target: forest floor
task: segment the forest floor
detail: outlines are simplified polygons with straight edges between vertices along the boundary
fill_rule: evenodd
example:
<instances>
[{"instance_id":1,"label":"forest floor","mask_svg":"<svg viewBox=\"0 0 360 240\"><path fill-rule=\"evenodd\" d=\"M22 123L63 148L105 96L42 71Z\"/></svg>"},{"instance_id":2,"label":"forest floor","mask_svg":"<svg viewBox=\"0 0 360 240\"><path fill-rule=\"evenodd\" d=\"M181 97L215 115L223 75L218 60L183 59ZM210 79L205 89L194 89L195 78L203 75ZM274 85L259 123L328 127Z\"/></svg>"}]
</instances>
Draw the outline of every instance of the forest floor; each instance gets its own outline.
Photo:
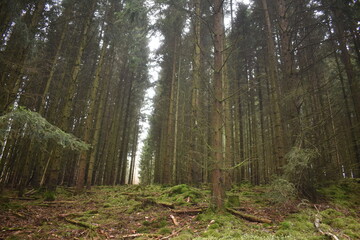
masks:
<instances>
[{"instance_id":1,"label":"forest floor","mask_svg":"<svg viewBox=\"0 0 360 240\"><path fill-rule=\"evenodd\" d=\"M268 186L253 186L246 184L235 187L227 193L229 199L226 204L229 210L221 214L216 214L209 208L210 190L195 188L185 185L179 185L171 187L134 185L130 186L106 187L108 186L93 187L92 190L80 195L74 195L72 188L58 188L55 201L44 201L50 197L43 193L28 194L27 197L17 198L14 191L6 191L4 196L0 197L0 239L175 239L179 240L192 239L334 239L360 239L360 185L359 180L348 180L336 184L332 184L318 190L320 200L314 203L304 199L293 198Z\"/></svg>"}]
</instances>

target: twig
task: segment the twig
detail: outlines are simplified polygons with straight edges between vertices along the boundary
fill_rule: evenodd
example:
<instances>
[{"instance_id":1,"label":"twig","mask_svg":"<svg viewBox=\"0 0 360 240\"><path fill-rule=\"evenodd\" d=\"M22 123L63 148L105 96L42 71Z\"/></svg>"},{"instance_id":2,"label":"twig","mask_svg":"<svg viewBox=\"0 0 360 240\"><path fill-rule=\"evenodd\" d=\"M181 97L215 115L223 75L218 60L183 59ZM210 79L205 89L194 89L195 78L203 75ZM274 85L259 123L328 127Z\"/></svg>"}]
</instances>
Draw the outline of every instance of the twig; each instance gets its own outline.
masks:
<instances>
[{"instance_id":1,"label":"twig","mask_svg":"<svg viewBox=\"0 0 360 240\"><path fill-rule=\"evenodd\" d=\"M161 236L157 234L149 234L139 233L135 233L137 234L132 234L124 235L120 238L124 239L129 238L142 237L153 238Z\"/></svg>"},{"instance_id":2,"label":"twig","mask_svg":"<svg viewBox=\"0 0 360 240\"><path fill-rule=\"evenodd\" d=\"M174 225L176 226L180 225L179 224L176 219L173 215L170 215L170 217L172 220Z\"/></svg>"},{"instance_id":3,"label":"twig","mask_svg":"<svg viewBox=\"0 0 360 240\"><path fill-rule=\"evenodd\" d=\"M26 219L27 217L22 214L14 212L13 214L18 217L22 219Z\"/></svg>"},{"instance_id":4,"label":"twig","mask_svg":"<svg viewBox=\"0 0 360 240\"><path fill-rule=\"evenodd\" d=\"M30 190L23 195L27 196L32 195L38 191L36 189L32 189Z\"/></svg>"}]
</instances>

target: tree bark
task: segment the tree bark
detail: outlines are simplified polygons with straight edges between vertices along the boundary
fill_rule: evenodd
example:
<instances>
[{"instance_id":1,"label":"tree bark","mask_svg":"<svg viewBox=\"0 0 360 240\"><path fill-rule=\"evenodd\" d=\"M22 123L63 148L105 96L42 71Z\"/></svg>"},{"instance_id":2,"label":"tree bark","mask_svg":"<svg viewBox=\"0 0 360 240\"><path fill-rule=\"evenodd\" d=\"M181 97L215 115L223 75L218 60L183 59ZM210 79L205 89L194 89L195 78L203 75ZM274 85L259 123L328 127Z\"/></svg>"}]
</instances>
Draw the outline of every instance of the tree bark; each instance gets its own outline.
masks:
<instances>
[{"instance_id":1,"label":"tree bark","mask_svg":"<svg viewBox=\"0 0 360 240\"><path fill-rule=\"evenodd\" d=\"M223 41L224 37L223 12L223 0L213 0L213 9L214 13L213 17L214 21L213 31L214 57L214 76L212 92L212 113L210 121L211 131L212 129L212 135L210 143L212 153L211 166L212 201L216 211L223 211L224 207L225 190L224 187L224 175L222 170L222 166L224 162L222 133L224 125L223 122L223 106L222 102L223 96L223 55L224 45Z\"/></svg>"},{"instance_id":2,"label":"tree bark","mask_svg":"<svg viewBox=\"0 0 360 240\"><path fill-rule=\"evenodd\" d=\"M284 154L285 156L284 137L284 133L282 123L282 117L280 107L280 93L278 81L278 77L276 65L275 46L274 40L272 34L272 25L271 23L267 5L267 0L261 0L265 20L265 24L267 40L267 50L268 72L268 76L271 88L270 92L272 109L273 114L274 144L274 150L276 162L275 161L275 166L277 174L281 174L282 172L281 167L285 165L285 161Z\"/></svg>"}]
</instances>

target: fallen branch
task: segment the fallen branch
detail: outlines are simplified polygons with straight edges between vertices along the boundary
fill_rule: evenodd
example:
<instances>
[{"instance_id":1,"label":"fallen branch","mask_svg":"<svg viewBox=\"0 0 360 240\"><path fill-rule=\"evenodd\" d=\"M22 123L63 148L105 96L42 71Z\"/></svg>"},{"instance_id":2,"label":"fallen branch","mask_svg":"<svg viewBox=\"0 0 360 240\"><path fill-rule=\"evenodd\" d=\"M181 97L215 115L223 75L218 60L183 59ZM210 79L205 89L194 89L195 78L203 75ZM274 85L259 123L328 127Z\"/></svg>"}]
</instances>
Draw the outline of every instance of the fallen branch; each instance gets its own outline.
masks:
<instances>
[{"instance_id":1,"label":"fallen branch","mask_svg":"<svg viewBox=\"0 0 360 240\"><path fill-rule=\"evenodd\" d=\"M18 217L22 219L26 219L28 218L24 215L23 214L14 212L13 214Z\"/></svg>"},{"instance_id":2,"label":"fallen branch","mask_svg":"<svg viewBox=\"0 0 360 240\"><path fill-rule=\"evenodd\" d=\"M30 190L23 195L27 196L32 195L38 192L38 190L34 189L32 189Z\"/></svg>"},{"instance_id":3,"label":"fallen branch","mask_svg":"<svg viewBox=\"0 0 360 240\"><path fill-rule=\"evenodd\" d=\"M26 229L23 227L17 227L11 228L5 227L0 229L1 232L10 231L20 231Z\"/></svg>"},{"instance_id":4,"label":"fallen branch","mask_svg":"<svg viewBox=\"0 0 360 240\"><path fill-rule=\"evenodd\" d=\"M322 231L321 227L320 229L320 224L321 222L319 216L318 218L318 214L316 214L315 218L314 225L319 233L325 236L327 236L334 240L339 240L339 238L334 234L330 232L326 232Z\"/></svg>"},{"instance_id":5,"label":"fallen branch","mask_svg":"<svg viewBox=\"0 0 360 240\"><path fill-rule=\"evenodd\" d=\"M170 215L170 217L172 220L174 225L176 226L180 225L179 224L176 219L173 215Z\"/></svg>"},{"instance_id":6,"label":"fallen branch","mask_svg":"<svg viewBox=\"0 0 360 240\"><path fill-rule=\"evenodd\" d=\"M74 217L80 217L84 215L80 213L68 213L66 214L59 214L60 219L61 218Z\"/></svg>"},{"instance_id":7,"label":"fallen branch","mask_svg":"<svg viewBox=\"0 0 360 240\"><path fill-rule=\"evenodd\" d=\"M137 233L135 234L124 235L121 237L122 239L131 238L142 237L153 238L157 238L162 235L154 234L149 234L141 233Z\"/></svg>"},{"instance_id":8,"label":"fallen branch","mask_svg":"<svg viewBox=\"0 0 360 240\"><path fill-rule=\"evenodd\" d=\"M90 229L94 229L98 227L99 226L94 225L89 223L83 222L78 221L67 218L67 216L74 215L75 215L75 213L72 213L68 214L62 214L58 216L66 221L66 222L79 226Z\"/></svg>"},{"instance_id":9,"label":"fallen branch","mask_svg":"<svg viewBox=\"0 0 360 240\"><path fill-rule=\"evenodd\" d=\"M22 200L29 201L37 200L40 198L36 197L8 197L8 199L18 200Z\"/></svg>"},{"instance_id":10,"label":"fallen branch","mask_svg":"<svg viewBox=\"0 0 360 240\"><path fill-rule=\"evenodd\" d=\"M326 236L330 237L333 240L339 240L339 238L334 234L330 232L324 232L320 227L321 222L321 218L320 214L319 214L320 213L317 207L316 206L315 204L314 206L317 211L318 211L318 214L316 214L315 217L314 225L318 232L323 235Z\"/></svg>"},{"instance_id":11,"label":"fallen branch","mask_svg":"<svg viewBox=\"0 0 360 240\"><path fill-rule=\"evenodd\" d=\"M83 222L73 220L66 218L64 218L65 221L72 224L86 228L90 229L94 229L98 227L98 226L91 224Z\"/></svg>"},{"instance_id":12,"label":"fallen branch","mask_svg":"<svg viewBox=\"0 0 360 240\"><path fill-rule=\"evenodd\" d=\"M193 209L173 209L172 212L177 213L190 213L188 214L195 213L200 213L204 211L204 209L199 208L195 208Z\"/></svg>"},{"instance_id":13,"label":"fallen branch","mask_svg":"<svg viewBox=\"0 0 360 240\"><path fill-rule=\"evenodd\" d=\"M251 215L242 213L242 212L237 211L230 208L226 208L226 210L233 214L241 217L249 221L253 222L266 223L270 223L268 224L272 223L272 221L268 219L263 218Z\"/></svg>"},{"instance_id":14,"label":"fallen branch","mask_svg":"<svg viewBox=\"0 0 360 240\"><path fill-rule=\"evenodd\" d=\"M167 236L160 238L161 240L170 239L175 236L179 234L184 228L180 228L179 230L175 231L171 234Z\"/></svg>"},{"instance_id":15,"label":"fallen branch","mask_svg":"<svg viewBox=\"0 0 360 240\"><path fill-rule=\"evenodd\" d=\"M69 204L76 203L76 201L46 201L45 200L46 204L53 204L51 205L58 204Z\"/></svg>"}]
</instances>

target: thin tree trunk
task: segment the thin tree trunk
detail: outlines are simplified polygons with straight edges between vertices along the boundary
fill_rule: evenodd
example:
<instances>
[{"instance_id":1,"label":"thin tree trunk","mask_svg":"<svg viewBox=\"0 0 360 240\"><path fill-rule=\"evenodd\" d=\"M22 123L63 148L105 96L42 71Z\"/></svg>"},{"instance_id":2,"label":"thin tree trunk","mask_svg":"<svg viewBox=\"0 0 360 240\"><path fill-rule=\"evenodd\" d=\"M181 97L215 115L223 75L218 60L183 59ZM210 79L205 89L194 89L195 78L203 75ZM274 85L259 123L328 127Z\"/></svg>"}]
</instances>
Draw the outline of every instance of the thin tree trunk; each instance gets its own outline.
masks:
<instances>
[{"instance_id":1,"label":"thin tree trunk","mask_svg":"<svg viewBox=\"0 0 360 240\"><path fill-rule=\"evenodd\" d=\"M71 71L71 77L69 86L68 91L66 95L66 99L60 115L61 116L60 123L60 128L66 131L72 128L71 123L71 117L72 109L74 102L73 102L75 95L77 85L79 80L78 76L81 69L81 62L86 45L89 30L92 20L93 13L95 10L97 1L92 0L90 8L86 16L86 21L84 24L81 35L80 42L78 49L73 67ZM55 190L58 178L61 165L62 154L61 149L57 148L54 152L54 157L52 161L50 173L48 189L51 191Z\"/></svg>"},{"instance_id":2,"label":"thin tree trunk","mask_svg":"<svg viewBox=\"0 0 360 240\"><path fill-rule=\"evenodd\" d=\"M284 133L282 123L282 118L280 108L280 94L278 80L276 65L275 49L275 45L274 40L272 34L272 27L270 19L266 0L261 0L262 3L265 20L267 40L267 48L268 58L267 56L268 64L268 72L270 81L271 93L270 91L271 98L271 102L273 110L274 137L275 137L274 145L275 151L274 149L276 160L275 164L276 172L280 175L282 172L281 167L285 165L285 161L284 154L285 156L284 139Z\"/></svg>"},{"instance_id":3,"label":"thin tree trunk","mask_svg":"<svg viewBox=\"0 0 360 240\"><path fill-rule=\"evenodd\" d=\"M214 76L212 92L212 113L210 121L210 125L212 130L212 135L210 143L212 153L211 166L212 201L217 211L223 211L225 194L224 184L225 182L224 175L222 171L222 167L224 162L222 133L224 125L223 124L223 106L222 102L223 96L223 53L224 45L223 41L224 37L223 12L223 0L213 0L214 22L213 30L214 38L213 36L214 46Z\"/></svg>"}]
</instances>

